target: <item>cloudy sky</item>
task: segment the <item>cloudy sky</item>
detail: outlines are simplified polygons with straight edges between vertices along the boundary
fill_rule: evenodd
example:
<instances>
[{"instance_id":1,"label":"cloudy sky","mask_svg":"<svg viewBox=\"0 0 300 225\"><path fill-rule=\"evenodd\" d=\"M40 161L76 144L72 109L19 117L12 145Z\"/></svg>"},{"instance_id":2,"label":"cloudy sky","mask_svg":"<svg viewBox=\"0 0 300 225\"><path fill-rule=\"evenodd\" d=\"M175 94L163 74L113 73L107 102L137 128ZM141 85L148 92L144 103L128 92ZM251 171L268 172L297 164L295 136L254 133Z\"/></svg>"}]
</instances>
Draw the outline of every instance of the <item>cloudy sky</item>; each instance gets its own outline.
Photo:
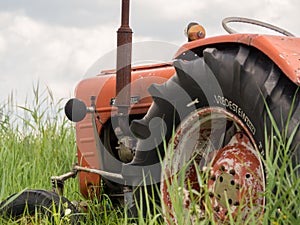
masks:
<instances>
[{"instance_id":1,"label":"cloudy sky","mask_svg":"<svg viewBox=\"0 0 300 225\"><path fill-rule=\"evenodd\" d=\"M116 32L120 24L120 0L28 0L0 0L0 103L6 100L12 91L20 100L31 95L33 85L39 81L41 87L49 87L53 92L56 98L67 98L72 96L77 82L85 77L94 75L99 68L91 69L91 66L107 57L104 56L116 47ZM198 21L206 28L207 36L225 34L221 26L221 20L228 16L241 16L261 20L281 27L300 37L300 28L299 24L300 18L300 0L294 0L183 0L131 0L130 25L134 33L133 41L139 43L148 43L152 41L167 43L173 46L179 46L187 41L182 32L189 21ZM113 57L108 64L113 67L115 63ZM172 53L165 58L172 59ZM161 55L155 51L154 55Z\"/></svg>"}]
</instances>

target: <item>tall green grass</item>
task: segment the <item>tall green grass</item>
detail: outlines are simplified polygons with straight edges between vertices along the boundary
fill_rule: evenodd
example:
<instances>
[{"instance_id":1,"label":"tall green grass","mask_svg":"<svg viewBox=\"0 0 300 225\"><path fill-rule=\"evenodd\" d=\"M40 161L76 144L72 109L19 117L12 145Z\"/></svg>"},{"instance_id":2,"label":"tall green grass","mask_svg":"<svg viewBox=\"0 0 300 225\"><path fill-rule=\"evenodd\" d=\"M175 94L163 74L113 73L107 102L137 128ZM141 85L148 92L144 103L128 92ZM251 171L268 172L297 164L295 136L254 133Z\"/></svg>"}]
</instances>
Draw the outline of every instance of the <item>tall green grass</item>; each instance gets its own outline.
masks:
<instances>
[{"instance_id":1,"label":"tall green grass","mask_svg":"<svg viewBox=\"0 0 300 225\"><path fill-rule=\"evenodd\" d=\"M41 90L38 84L33 87L33 99L27 99L22 105L18 105L15 101L13 96L10 96L6 102L0 103L0 129L0 178L1 182L0 197L1 200L14 193L19 192L25 189L46 189L51 190L51 184L50 177L56 175L64 173L70 170L72 164L75 160L76 152L74 137L74 130L72 126L63 116L62 111L61 100L56 101L49 89ZM66 193L70 193L70 198L78 195L78 188L76 183L71 181L67 181L66 189Z\"/></svg>"},{"instance_id":2,"label":"tall green grass","mask_svg":"<svg viewBox=\"0 0 300 225\"><path fill-rule=\"evenodd\" d=\"M69 171L73 162L76 162L76 150L75 135L73 124L67 121L63 113L63 99L55 100L51 91L47 88L41 89L37 83L33 88L33 99L28 99L20 106L12 96L5 102L0 103L0 178L1 182L0 195L0 200L4 199L13 193L19 192L25 189L51 189L50 176L59 175ZM286 138L285 133L280 133L274 121L273 128L265 131L266 135L266 154L262 159L267 175L266 191L265 195L267 203L264 210L264 215L257 219L253 211L246 222L231 218L228 224L300 224L300 178L296 174L296 169L292 167L290 151L289 151L292 135ZM80 193L77 179L71 179L65 182L65 196L70 200L87 201L88 209L82 219L81 224L151 224L155 225L164 224L162 209L158 206L154 213L149 212L145 219L141 209L137 220L132 220L124 208L114 208L108 196L104 193L100 199L84 200ZM174 182L168 187L174 204L173 214L177 217L178 224L188 224L195 220L199 224L215 224L211 207L207 204L204 220L198 215L200 198L207 198L208 194L205 190L205 185L201 188L205 191L198 193L188 187L186 191L183 182L179 183ZM185 191L190 192L196 197L191 200L191 206L187 212L183 207ZM42 222L34 218L29 224L50 224L46 221ZM17 224L12 221L7 221L0 218L0 224ZM198 170L198 177L200 181L205 180L206 174L201 174ZM144 199L145 205L150 205L152 199ZM61 220L57 220L57 224L63 224ZM27 224L26 220L17 223ZM278 166L279 160L282 166ZM290 169L289 174L286 168ZM189 163L194 163L192 159ZM182 176L179 172L177 176Z\"/></svg>"}]
</instances>

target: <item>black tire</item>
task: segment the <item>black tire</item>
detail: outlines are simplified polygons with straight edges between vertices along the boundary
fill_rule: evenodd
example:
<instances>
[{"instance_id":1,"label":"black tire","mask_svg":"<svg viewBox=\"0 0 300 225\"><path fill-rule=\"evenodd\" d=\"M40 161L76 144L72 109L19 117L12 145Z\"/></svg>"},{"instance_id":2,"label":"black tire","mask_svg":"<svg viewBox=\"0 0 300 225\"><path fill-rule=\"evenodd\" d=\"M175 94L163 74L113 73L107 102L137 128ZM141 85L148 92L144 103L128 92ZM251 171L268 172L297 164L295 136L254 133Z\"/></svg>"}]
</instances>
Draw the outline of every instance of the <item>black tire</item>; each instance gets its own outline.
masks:
<instances>
[{"instance_id":1,"label":"black tire","mask_svg":"<svg viewBox=\"0 0 300 225\"><path fill-rule=\"evenodd\" d=\"M300 95L297 91L298 86L291 81L268 57L258 50L248 46L234 45L220 48L208 48L204 50L201 56L190 61L184 60L178 60L173 63L176 69L176 74L164 84L160 85L153 85L148 89L153 98L153 103L145 117L141 120L133 121L131 128L132 132L140 138L137 145L136 155L131 164L140 166L157 163L160 159L159 155L164 156L164 146L162 142L151 151L143 151L145 148L143 139L147 139L150 135L149 123L153 118L158 117L162 118L166 125L165 139L168 141L171 137L173 129L177 127L183 119L195 109L213 107L222 107L236 116L244 123L250 132L260 152L263 154L265 145L264 140L264 128L266 123L269 131L271 124L266 107L267 104L278 126L279 130L284 131L289 114L292 109L287 136L289 138L295 128L296 130L294 140L291 147L294 152L293 165L297 166L296 157L300 159L300 147L297 145L300 139L300 133L298 125L300 120ZM195 101L192 107L185 107L191 102L196 99L200 101ZM182 97L179 93L186 93L189 97Z\"/></svg>"},{"instance_id":2,"label":"black tire","mask_svg":"<svg viewBox=\"0 0 300 225\"><path fill-rule=\"evenodd\" d=\"M153 118L158 117L163 118L167 128L165 138L169 141L173 129L192 111L199 108L219 106L224 107L243 121L252 134L261 153L264 151L264 127L266 123L270 127L270 120L266 108L266 104L269 108L271 113L275 120L280 131L285 128L290 110L292 110L287 137L297 128L291 150L295 149L295 153L300 159L300 149L297 142L300 140L300 131L298 126L300 119L300 93L297 92L298 86L285 76L279 68L267 57L259 51L250 47L242 46L238 46L225 49L208 48L203 51L203 56L191 61L176 60L174 63L177 73L163 85L152 85L149 89L154 101L147 114L142 120L133 121L131 128L132 132L141 139L147 138L150 134L149 123ZM151 158L141 156L141 155L150 153L141 151L136 154L142 157L135 157L132 164L143 165L150 164L141 159L147 159L153 164L154 151ZM178 96L178 87L188 94L190 98ZM196 98L200 101L190 108L185 107L188 103ZM143 149L141 145L138 148ZM160 154L163 154L162 148ZM158 156L155 160L159 160Z\"/></svg>"},{"instance_id":3,"label":"black tire","mask_svg":"<svg viewBox=\"0 0 300 225\"><path fill-rule=\"evenodd\" d=\"M70 209L71 211L68 217L70 224L79 224L79 218L78 211L70 201L64 197L59 196L57 193L51 191L43 190L26 190L20 193L16 193L10 196L6 199L0 203L0 215L5 218L10 219L17 219L25 215L33 215L37 212L42 214L42 217L47 217L52 222L54 222L53 212L59 213L60 218L64 218L66 209Z\"/></svg>"}]
</instances>

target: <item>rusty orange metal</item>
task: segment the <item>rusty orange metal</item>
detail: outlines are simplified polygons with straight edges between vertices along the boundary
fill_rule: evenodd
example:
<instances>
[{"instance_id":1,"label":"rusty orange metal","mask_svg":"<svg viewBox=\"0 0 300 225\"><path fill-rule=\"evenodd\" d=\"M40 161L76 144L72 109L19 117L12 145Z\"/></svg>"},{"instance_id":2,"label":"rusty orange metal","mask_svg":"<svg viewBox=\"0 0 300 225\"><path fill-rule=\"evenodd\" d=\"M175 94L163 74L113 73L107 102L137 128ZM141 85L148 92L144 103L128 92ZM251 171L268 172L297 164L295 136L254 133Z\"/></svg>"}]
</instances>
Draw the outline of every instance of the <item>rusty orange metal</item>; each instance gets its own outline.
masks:
<instances>
[{"instance_id":1,"label":"rusty orange metal","mask_svg":"<svg viewBox=\"0 0 300 225\"><path fill-rule=\"evenodd\" d=\"M254 208L250 205L254 205L258 213L263 213L263 208L265 201L263 194L265 190L264 177L262 165L258 155L252 145L247 136L242 133L238 134L237 133L228 145L218 151L212 164L211 173L214 179L210 178L208 182L208 191L213 194L210 199L214 212L215 217L224 222L229 220L227 202L231 211L233 219L240 213L240 208L236 206L241 206L243 212L242 216L243 220L246 220L249 213Z\"/></svg>"},{"instance_id":2,"label":"rusty orange metal","mask_svg":"<svg viewBox=\"0 0 300 225\"><path fill-rule=\"evenodd\" d=\"M200 216L205 218L206 209L211 206L215 220L226 224L229 220L229 215L228 211L230 208L230 214L233 219L239 217L246 221L249 210L255 208L258 216L263 214L265 182L262 163L256 150L252 140L245 134L250 134L249 131L237 117L223 109L217 107L215 108L204 108L190 114L180 125L175 132L174 137L170 140L168 152L172 152L163 162L161 194L163 205L162 209L167 219L167 224L178 224L176 216L174 213L174 204L182 204L182 209L188 213L192 212L190 207L193 200L199 207L197 210ZM218 140L224 123L225 117L227 121L235 121L236 125L240 127L240 132L236 133L231 139L228 144L219 149L215 149L209 145L214 139ZM178 186L178 194L172 195L170 189ZM202 173L208 178L205 186L203 178L198 175ZM209 199L203 196L207 192ZM180 185L183 178L184 179L183 186ZM189 192L190 189L195 190L195 192ZM177 199L177 195L183 196ZM214 125L212 127L212 121L214 121ZM190 217L193 218L193 212ZM250 205L255 206L251 208Z\"/></svg>"},{"instance_id":3,"label":"rusty orange metal","mask_svg":"<svg viewBox=\"0 0 300 225\"><path fill-rule=\"evenodd\" d=\"M117 107L111 104L112 100L116 98L116 75L115 70L105 70L95 77L82 80L77 86L75 92L75 96L83 101L88 107L90 104L90 96L96 96L96 109L99 113L102 123L105 124L111 117L117 113ZM132 67L131 96L139 96L139 101L131 106L129 113L132 115L145 114L150 106L152 102L150 95L147 90L150 85L154 83L163 83L175 73L175 70L171 63L161 63L152 65ZM87 114L85 118L81 121L76 123L75 127L76 131L76 139L79 165L90 168L99 169L100 163L98 158L92 123L91 115ZM89 194L88 191L90 186L99 186L100 179L99 175L91 174L84 172L79 172L80 189L81 193L87 198ZM98 132L101 136L102 125L97 121Z\"/></svg>"},{"instance_id":4,"label":"rusty orange metal","mask_svg":"<svg viewBox=\"0 0 300 225\"><path fill-rule=\"evenodd\" d=\"M200 48L212 47L221 44L232 43L248 45L258 49L266 55L296 84L300 86L300 38L295 38L280 36L263 35L253 34L232 34L201 39L189 42L183 45L175 54L174 59L179 58L183 53ZM112 116L117 114L117 107L111 103L116 99L116 70L105 70L96 76L81 81L77 86L75 92L75 97L81 99L85 104L90 106L90 96L96 96L96 109L99 113L102 123L105 124ZM176 72L171 62L150 65L131 67L131 85L130 89L131 97L137 97L139 100L130 106L129 111L129 115L141 115L145 114L153 101L147 90L152 83L161 84L170 78ZM76 139L78 151L78 161L81 166L85 166L91 168L99 169L99 160L96 156L97 152L90 115L87 115L83 121L76 123ZM92 185L99 185L100 179L99 175L88 175L84 172L80 172L79 177L81 191L85 197L88 195L87 186ZM98 132L101 136L102 125L97 121ZM122 94L122 89L119 93Z\"/></svg>"},{"instance_id":5,"label":"rusty orange metal","mask_svg":"<svg viewBox=\"0 0 300 225\"><path fill-rule=\"evenodd\" d=\"M250 34L233 34L227 35L219 36L196 40L185 44L177 51L174 58L178 57L185 52L191 50L201 47L209 46L224 43L238 43L243 44L254 47L258 49L270 58L295 84L300 85L300 38L281 36L266 35Z\"/></svg>"}]
</instances>

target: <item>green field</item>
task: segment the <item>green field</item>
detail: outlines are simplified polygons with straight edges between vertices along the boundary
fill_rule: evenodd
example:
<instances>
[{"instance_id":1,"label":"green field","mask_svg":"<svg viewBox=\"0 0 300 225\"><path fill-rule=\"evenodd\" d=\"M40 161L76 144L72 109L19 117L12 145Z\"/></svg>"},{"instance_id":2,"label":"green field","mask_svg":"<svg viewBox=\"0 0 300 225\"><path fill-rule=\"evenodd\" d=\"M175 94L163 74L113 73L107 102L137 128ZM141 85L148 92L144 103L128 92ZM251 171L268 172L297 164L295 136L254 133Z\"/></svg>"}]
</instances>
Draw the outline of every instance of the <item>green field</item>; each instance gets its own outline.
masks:
<instances>
[{"instance_id":1,"label":"green field","mask_svg":"<svg viewBox=\"0 0 300 225\"><path fill-rule=\"evenodd\" d=\"M76 150L75 135L73 124L64 117L62 101L54 99L50 90L46 89L41 91L38 85L33 88L34 98L19 106L12 95L7 101L0 103L0 177L1 181L0 200L4 199L13 193L28 189L51 189L50 176L59 175L69 171L73 162L76 162ZM300 179L293 170L290 175L285 168L292 168L290 159L289 146L291 137L285 137L284 133L279 135L274 124L274 131L265 131L272 134L266 145L266 154L263 161L267 175L266 205L264 215L256 218L253 211L247 221L235 220L231 219L229 224L300 224ZM125 211L121 208L112 208L108 197L103 195L101 200L88 201L89 205L88 212L82 214L81 224L165 224L159 219L162 215L160 209L153 215L149 214L145 220L141 216L135 221L129 219ZM65 182L65 195L69 200L84 201L80 193L77 179L71 179ZM194 219L198 220L195 211L186 213L182 208L182 204L174 204L174 214L178 219L178 225L184 217L185 224L189 224ZM0 224L48 224L46 220L41 220L36 217L21 219L17 221L0 219ZM205 218L195 224L214 224L211 211L207 210ZM180 196L179 187L175 185L171 196ZM55 224L68 224L67 220L58 217ZM278 161L282 163L282 167L277 166ZM273 154L276 144L277 154ZM196 201L193 209L197 209Z\"/></svg>"}]
</instances>

